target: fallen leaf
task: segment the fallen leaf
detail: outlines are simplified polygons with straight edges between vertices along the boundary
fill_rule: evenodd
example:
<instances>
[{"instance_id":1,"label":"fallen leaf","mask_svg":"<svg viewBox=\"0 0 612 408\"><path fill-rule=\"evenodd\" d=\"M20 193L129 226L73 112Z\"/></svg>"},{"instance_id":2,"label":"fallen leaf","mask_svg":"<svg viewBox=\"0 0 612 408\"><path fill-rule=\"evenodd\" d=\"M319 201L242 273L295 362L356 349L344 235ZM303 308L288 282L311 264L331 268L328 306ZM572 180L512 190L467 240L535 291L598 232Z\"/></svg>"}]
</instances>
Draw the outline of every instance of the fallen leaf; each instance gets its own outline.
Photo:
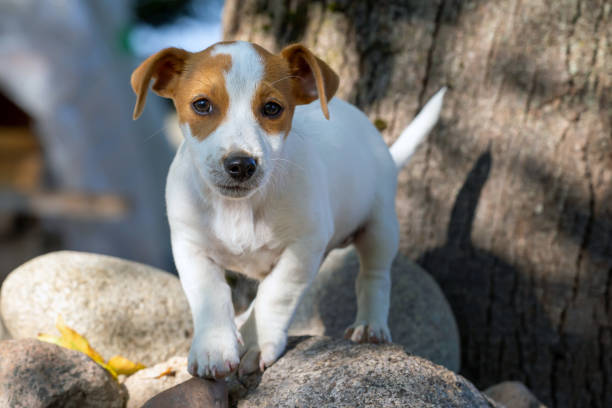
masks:
<instances>
[{"instance_id":1,"label":"fallen leaf","mask_svg":"<svg viewBox=\"0 0 612 408\"><path fill-rule=\"evenodd\" d=\"M103 357L92 348L86 338L81 335L66 325L61 315L58 315L56 323L56 327L62 335L62 339L69 343L72 346L68 347L74 350L80 351L87 355L91 358L98 363L104 363Z\"/></svg>"},{"instance_id":2,"label":"fallen leaf","mask_svg":"<svg viewBox=\"0 0 612 408\"><path fill-rule=\"evenodd\" d=\"M171 368L173 367L168 367L165 371L159 374L159 375L153 378L158 379L159 379L165 376L172 376L176 375L176 372Z\"/></svg>"},{"instance_id":3,"label":"fallen leaf","mask_svg":"<svg viewBox=\"0 0 612 408\"><path fill-rule=\"evenodd\" d=\"M121 374L130 375L146 367L140 363L135 363L131 361L120 355L117 355L108 360L108 364L117 374Z\"/></svg>"},{"instance_id":4,"label":"fallen leaf","mask_svg":"<svg viewBox=\"0 0 612 408\"><path fill-rule=\"evenodd\" d=\"M54 336L42 333L39 333L37 337L38 340L58 345L59 346L67 348L71 348L70 347L69 343L65 341L61 338Z\"/></svg>"},{"instance_id":5,"label":"fallen leaf","mask_svg":"<svg viewBox=\"0 0 612 408\"><path fill-rule=\"evenodd\" d=\"M124 374L129 375L146 367L139 363L135 363L121 356L116 356L105 362L103 358L89 343L85 337L66 325L61 315L57 316L56 327L62 336L58 337L42 333L37 336L38 340L44 341L50 343L66 348L82 352L108 371L116 381L118 374Z\"/></svg>"}]
</instances>

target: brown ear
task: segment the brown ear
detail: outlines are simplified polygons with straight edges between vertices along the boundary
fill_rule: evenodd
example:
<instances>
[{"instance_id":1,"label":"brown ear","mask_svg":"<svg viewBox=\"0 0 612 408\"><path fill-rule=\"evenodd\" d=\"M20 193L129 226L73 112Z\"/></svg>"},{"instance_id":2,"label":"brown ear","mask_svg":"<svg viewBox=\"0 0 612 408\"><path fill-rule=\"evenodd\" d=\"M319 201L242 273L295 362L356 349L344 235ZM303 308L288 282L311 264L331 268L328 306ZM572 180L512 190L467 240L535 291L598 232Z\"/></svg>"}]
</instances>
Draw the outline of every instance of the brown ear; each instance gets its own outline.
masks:
<instances>
[{"instance_id":1,"label":"brown ear","mask_svg":"<svg viewBox=\"0 0 612 408\"><path fill-rule=\"evenodd\" d=\"M329 115L327 103L334 95L338 87L339 79L336 73L324 62L315 56L314 54L301 44L295 44L286 47L281 51L281 55L288 63L292 75L300 78L296 81L293 81L293 94L297 104L307 104L319 98L322 110L326 118L329 119Z\"/></svg>"},{"instance_id":2,"label":"brown ear","mask_svg":"<svg viewBox=\"0 0 612 408\"><path fill-rule=\"evenodd\" d=\"M152 89L161 96L168 98L172 97L177 81L178 77L182 72L186 61L190 53L182 49L174 48L166 48L153 55L148 58L137 68L133 72L131 78L131 85L137 96L136 104L134 110L133 119L137 119L142 113L145 103L149 84L151 79L155 79Z\"/></svg>"}]
</instances>

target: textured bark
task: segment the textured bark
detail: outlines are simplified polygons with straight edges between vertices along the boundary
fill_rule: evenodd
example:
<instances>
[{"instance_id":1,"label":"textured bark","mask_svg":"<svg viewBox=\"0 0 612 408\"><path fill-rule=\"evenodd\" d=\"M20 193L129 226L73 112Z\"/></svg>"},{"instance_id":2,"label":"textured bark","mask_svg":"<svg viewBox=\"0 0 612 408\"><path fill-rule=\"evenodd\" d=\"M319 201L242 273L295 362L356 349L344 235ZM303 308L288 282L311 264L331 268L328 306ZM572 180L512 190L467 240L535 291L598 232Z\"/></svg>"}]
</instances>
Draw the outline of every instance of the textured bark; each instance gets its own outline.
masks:
<instances>
[{"instance_id":1,"label":"textured bark","mask_svg":"<svg viewBox=\"0 0 612 408\"><path fill-rule=\"evenodd\" d=\"M461 330L463 374L482 388L504 380L522 380L546 404L557 407L612 406L611 288L612 282L612 141L611 109L612 81L612 3L608 0L393 1L294 1L227 0L224 16L224 38L255 41L274 51L291 42L302 40L338 71L342 81L338 95L360 106L383 132L386 142L394 140L428 97L444 84L450 86L440 124L401 175L397 206L402 232L401 251L417 260L438 280L453 308Z\"/></svg>"}]
</instances>

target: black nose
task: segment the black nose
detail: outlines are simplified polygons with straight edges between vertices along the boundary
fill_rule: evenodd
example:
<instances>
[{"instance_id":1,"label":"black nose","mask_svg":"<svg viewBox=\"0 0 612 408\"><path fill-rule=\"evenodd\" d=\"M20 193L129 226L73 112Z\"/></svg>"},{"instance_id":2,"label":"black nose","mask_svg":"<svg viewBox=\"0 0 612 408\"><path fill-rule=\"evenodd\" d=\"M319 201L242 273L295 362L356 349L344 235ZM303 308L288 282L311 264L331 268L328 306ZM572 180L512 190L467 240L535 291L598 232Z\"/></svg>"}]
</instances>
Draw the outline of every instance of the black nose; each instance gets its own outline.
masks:
<instances>
[{"instance_id":1,"label":"black nose","mask_svg":"<svg viewBox=\"0 0 612 408\"><path fill-rule=\"evenodd\" d=\"M234 180L241 182L245 181L252 177L256 170L257 166L256 160L254 158L246 156L228 156L223 162L224 167L226 171L230 176Z\"/></svg>"}]
</instances>

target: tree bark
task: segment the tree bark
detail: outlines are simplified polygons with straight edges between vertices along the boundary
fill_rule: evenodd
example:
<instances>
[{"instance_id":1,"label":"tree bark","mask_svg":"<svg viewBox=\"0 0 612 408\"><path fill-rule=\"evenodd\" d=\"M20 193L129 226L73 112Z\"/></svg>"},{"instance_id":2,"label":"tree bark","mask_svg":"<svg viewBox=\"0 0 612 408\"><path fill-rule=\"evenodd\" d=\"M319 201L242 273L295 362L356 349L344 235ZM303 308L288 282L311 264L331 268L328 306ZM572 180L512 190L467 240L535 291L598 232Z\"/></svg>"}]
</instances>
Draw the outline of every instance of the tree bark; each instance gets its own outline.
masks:
<instances>
[{"instance_id":1,"label":"tree bark","mask_svg":"<svg viewBox=\"0 0 612 408\"><path fill-rule=\"evenodd\" d=\"M227 0L224 15L224 38L254 41L273 51L296 40L305 43L340 74L341 83L338 95L364 110L391 144L426 100L442 85L450 86L440 123L400 176L397 209L401 224L401 251L414 258L437 279L454 309L462 336L462 373L482 388L504 380L519 380L527 384L544 403L556 407L612 407L612 321L611 314L612 258L612 133L611 115L612 75L612 3L608 0L522 1L518 0L352 1L299 1Z\"/></svg>"}]
</instances>

